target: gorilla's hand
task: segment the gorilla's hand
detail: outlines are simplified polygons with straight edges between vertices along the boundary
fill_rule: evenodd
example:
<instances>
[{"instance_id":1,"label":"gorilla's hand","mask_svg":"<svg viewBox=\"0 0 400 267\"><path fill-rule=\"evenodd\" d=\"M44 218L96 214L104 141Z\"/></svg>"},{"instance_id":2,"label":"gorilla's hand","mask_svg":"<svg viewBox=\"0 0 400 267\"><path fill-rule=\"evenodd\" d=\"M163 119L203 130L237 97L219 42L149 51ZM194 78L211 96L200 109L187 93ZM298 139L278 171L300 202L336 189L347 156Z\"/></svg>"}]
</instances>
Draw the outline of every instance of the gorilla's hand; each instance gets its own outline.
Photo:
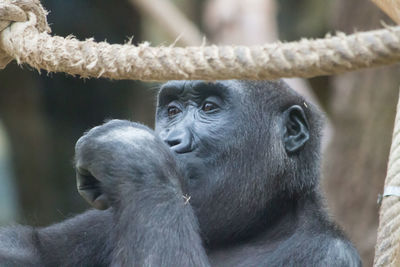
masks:
<instances>
[{"instance_id":1,"label":"gorilla's hand","mask_svg":"<svg viewBox=\"0 0 400 267\"><path fill-rule=\"evenodd\" d=\"M178 184L175 159L172 153L166 144L159 139L150 129L142 125L127 121L117 120L113 120L92 129L78 140L75 149L76 174L78 191L91 205L98 209L104 209L129 200L124 198L128 197L138 191L147 189L152 186L170 186L178 189Z\"/></svg>"}]
</instances>

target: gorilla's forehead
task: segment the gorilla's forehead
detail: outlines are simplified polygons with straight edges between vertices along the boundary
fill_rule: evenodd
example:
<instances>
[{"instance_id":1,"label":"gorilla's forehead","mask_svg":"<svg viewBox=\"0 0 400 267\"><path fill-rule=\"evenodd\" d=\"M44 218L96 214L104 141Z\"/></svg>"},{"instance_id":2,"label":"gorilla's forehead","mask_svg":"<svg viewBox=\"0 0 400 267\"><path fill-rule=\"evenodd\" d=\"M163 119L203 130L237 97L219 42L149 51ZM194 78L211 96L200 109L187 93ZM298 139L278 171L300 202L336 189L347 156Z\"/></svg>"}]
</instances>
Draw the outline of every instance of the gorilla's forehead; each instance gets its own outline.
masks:
<instances>
[{"instance_id":1,"label":"gorilla's forehead","mask_svg":"<svg viewBox=\"0 0 400 267\"><path fill-rule=\"evenodd\" d=\"M213 89L230 94L228 93L241 94L239 95L245 94L246 91L238 80L209 81L202 81L196 80L182 81L174 80L165 83L161 87L159 92L159 96L168 95L183 95L198 91L201 92L202 90Z\"/></svg>"}]
</instances>

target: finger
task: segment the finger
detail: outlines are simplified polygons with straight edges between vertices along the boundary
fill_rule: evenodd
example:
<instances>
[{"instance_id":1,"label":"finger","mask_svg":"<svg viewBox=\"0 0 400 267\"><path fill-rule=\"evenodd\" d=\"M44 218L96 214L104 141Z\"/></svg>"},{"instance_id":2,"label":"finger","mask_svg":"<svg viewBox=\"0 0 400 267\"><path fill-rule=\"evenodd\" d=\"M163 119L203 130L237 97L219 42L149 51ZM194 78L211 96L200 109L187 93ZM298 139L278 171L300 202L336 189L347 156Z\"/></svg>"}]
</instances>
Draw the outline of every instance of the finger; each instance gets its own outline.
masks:
<instances>
[{"instance_id":1,"label":"finger","mask_svg":"<svg viewBox=\"0 0 400 267\"><path fill-rule=\"evenodd\" d=\"M108 199L105 195L102 188L101 182L94 177L89 172L82 169L77 169L76 176L77 183L77 187L78 191L83 198L91 205L95 208L101 210L107 209L109 207L109 203Z\"/></svg>"}]
</instances>

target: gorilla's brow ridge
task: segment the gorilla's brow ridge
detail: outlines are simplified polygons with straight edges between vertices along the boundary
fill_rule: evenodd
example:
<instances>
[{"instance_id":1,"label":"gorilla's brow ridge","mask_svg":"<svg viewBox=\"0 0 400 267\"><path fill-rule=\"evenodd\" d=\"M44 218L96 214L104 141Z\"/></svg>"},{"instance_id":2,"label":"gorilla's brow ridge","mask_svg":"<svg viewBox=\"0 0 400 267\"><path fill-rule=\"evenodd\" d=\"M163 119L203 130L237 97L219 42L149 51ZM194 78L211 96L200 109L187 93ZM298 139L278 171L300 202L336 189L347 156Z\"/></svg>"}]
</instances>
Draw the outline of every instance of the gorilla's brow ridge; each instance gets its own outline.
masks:
<instances>
[{"instance_id":1,"label":"gorilla's brow ridge","mask_svg":"<svg viewBox=\"0 0 400 267\"><path fill-rule=\"evenodd\" d=\"M211 83L211 82L202 82L198 83L195 83L192 87L192 91L193 91L200 94L207 95L205 94L212 95L217 95L223 97L224 97L228 96L233 88L231 88L220 82Z\"/></svg>"},{"instance_id":2,"label":"gorilla's brow ridge","mask_svg":"<svg viewBox=\"0 0 400 267\"><path fill-rule=\"evenodd\" d=\"M217 95L223 97L229 96L232 90L240 92L243 90L234 90L240 88L240 84L232 84L232 86L228 86L221 82L217 81L218 82L213 82L195 81L190 84L176 81L178 82L169 82L166 86L162 87L160 92L159 99L161 100L160 104L162 105L165 104L165 99L175 99L178 97L184 96L188 93L194 92L194 93L202 95Z\"/></svg>"}]
</instances>

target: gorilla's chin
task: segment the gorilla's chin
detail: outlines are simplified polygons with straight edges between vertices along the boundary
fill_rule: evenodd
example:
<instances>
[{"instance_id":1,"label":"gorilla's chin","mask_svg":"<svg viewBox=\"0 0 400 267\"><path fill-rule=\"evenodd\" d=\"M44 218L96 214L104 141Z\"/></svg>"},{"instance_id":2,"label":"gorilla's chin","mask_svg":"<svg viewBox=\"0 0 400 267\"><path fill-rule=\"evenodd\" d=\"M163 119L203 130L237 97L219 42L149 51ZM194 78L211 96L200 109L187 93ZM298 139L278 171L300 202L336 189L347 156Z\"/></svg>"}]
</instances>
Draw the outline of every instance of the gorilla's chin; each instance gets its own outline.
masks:
<instances>
[{"instance_id":1,"label":"gorilla's chin","mask_svg":"<svg viewBox=\"0 0 400 267\"><path fill-rule=\"evenodd\" d=\"M181 186L183 193L191 197L190 203L195 207L196 206L201 205L202 200L207 195L212 194L213 188L213 184L217 179L215 170L216 168L211 162L206 162L193 153L186 154L177 155L177 163L178 169L182 175L181 180Z\"/></svg>"},{"instance_id":2,"label":"gorilla's chin","mask_svg":"<svg viewBox=\"0 0 400 267\"><path fill-rule=\"evenodd\" d=\"M206 171L207 169L203 161L192 154L179 154L176 156L177 160L177 164L178 168L182 175L182 181L181 181L183 185L190 183L196 182L206 176Z\"/></svg>"}]
</instances>

